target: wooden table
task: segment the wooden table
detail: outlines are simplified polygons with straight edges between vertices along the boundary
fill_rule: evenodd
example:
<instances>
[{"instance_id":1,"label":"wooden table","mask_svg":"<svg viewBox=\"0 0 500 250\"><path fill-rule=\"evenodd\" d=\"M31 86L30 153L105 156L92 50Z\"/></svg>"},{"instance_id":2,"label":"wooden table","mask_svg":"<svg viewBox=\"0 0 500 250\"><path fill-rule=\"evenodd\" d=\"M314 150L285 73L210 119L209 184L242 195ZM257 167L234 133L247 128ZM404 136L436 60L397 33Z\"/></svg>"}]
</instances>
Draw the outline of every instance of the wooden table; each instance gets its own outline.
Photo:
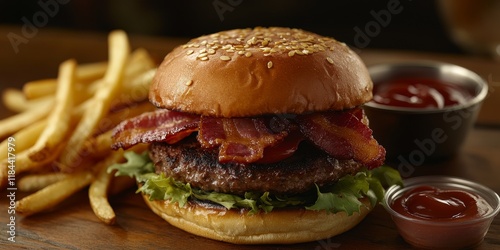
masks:
<instances>
[{"instance_id":1,"label":"wooden table","mask_svg":"<svg viewBox=\"0 0 500 250\"><path fill-rule=\"evenodd\" d=\"M161 248L174 249L253 249L257 246L238 246L202 238L184 232L161 220L148 209L140 197L132 190L111 198L111 203L117 214L117 223L113 226L104 225L93 214L88 201L87 191L83 190L50 212L26 218L18 215L16 219L16 243L7 241L8 200L6 191L1 191L0 206L0 249L25 248L103 249L134 249L138 248L153 249ZM453 63L464 66L476 72L490 82L490 92L484 104L476 126L458 155L448 161L419 167L412 176L434 174L443 174L466 178L485 185L500 193L500 116L497 110L500 105L500 64L485 59L448 55L443 55L394 51L374 51L364 50L359 53L368 65L384 62L416 60L436 60ZM6 37L12 33L21 34L21 27L0 27L0 88L19 87L26 81L48 77L55 77L59 63L68 58L75 58L81 63L107 59L106 34L97 34L45 29L39 29L37 35L29 39L28 43L19 44L17 54ZM330 239L302 244L281 246L269 245L257 247L261 249L402 249L411 248L398 234L389 216L381 206L377 206L367 218L352 230ZM180 39L136 37L131 35L132 47L145 47L159 60L176 45L187 40ZM500 216L497 215L484 241L477 249L500 249ZM9 114L2 105L0 113L3 118ZM26 194L17 193L18 199Z\"/></svg>"}]
</instances>

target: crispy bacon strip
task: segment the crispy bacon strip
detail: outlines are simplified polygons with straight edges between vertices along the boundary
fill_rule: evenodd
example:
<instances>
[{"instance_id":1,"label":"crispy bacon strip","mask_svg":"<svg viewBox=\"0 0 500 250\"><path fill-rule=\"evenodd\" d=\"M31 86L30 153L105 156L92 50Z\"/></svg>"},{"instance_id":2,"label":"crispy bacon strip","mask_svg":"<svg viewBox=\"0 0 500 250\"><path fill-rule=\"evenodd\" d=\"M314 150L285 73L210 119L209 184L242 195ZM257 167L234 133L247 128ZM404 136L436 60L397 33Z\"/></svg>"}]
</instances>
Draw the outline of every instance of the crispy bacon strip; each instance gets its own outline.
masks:
<instances>
[{"instance_id":1,"label":"crispy bacon strip","mask_svg":"<svg viewBox=\"0 0 500 250\"><path fill-rule=\"evenodd\" d=\"M328 112L316 113L308 115L298 116L297 121L303 134L316 145L332 156L341 159L353 159L363 164L370 169L375 168L383 164L385 157L385 150L372 136L372 131L367 125L363 123L364 115L363 109L356 108L348 111L338 112Z\"/></svg>"},{"instance_id":2,"label":"crispy bacon strip","mask_svg":"<svg viewBox=\"0 0 500 250\"><path fill-rule=\"evenodd\" d=\"M284 139L288 134L287 120L276 117L270 118L221 118L202 116L200 122L200 128L198 136L198 140L203 148L210 148L219 146L219 162L232 162L251 163L263 158L264 154L264 149L277 143Z\"/></svg>"},{"instance_id":3,"label":"crispy bacon strip","mask_svg":"<svg viewBox=\"0 0 500 250\"><path fill-rule=\"evenodd\" d=\"M188 136L192 133L198 130L199 118L200 116L162 109L151 112L145 113L131 119L123 121L114 129L113 136L113 141L112 148L115 149L122 148L126 149L139 143L162 142L166 142L172 144L177 142Z\"/></svg>"}]
</instances>

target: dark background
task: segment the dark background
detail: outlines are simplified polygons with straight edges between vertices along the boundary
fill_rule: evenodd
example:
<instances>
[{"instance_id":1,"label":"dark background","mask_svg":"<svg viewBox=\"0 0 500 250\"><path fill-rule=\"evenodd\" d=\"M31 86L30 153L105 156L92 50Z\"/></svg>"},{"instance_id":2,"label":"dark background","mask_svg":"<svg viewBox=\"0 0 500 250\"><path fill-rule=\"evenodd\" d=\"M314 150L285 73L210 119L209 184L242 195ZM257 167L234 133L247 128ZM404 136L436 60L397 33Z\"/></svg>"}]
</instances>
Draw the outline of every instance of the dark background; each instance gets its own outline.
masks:
<instances>
[{"instance_id":1,"label":"dark background","mask_svg":"<svg viewBox=\"0 0 500 250\"><path fill-rule=\"evenodd\" d=\"M76 30L107 32L113 29L123 29L129 33L154 36L167 36L194 37L227 29L260 26L284 26L302 28L324 35L331 36L352 46L360 49L367 48L392 49L463 54L462 50L452 42L446 30L437 1L386 0L382 1L331 1L311 0L307 1L287 0L262 1L246 0L211 0L165 1L114 0L106 1L88 0L50 0L28 1L0 0L0 24L24 25L26 20L32 20L36 12L43 11L42 3L57 3L57 10L44 27L66 28ZM383 28L380 24L378 30L372 26L372 34L377 33L360 42L356 29L363 31L376 20L373 13L387 12L389 3L399 4L400 13L391 15L390 20Z\"/></svg>"}]
</instances>

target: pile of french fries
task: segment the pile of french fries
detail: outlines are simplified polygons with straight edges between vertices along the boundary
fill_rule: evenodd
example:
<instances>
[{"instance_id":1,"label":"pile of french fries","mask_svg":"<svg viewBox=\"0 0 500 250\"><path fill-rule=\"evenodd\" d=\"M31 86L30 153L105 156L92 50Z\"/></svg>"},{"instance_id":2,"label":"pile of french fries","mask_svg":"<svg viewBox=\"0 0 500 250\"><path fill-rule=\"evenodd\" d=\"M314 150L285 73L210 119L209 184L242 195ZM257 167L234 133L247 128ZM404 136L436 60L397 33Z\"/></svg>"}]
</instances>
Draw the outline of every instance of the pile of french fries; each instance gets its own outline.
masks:
<instances>
[{"instance_id":1,"label":"pile of french fries","mask_svg":"<svg viewBox=\"0 0 500 250\"><path fill-rule=\"evenodd\" d=\"M108 195L116 194L134 185L130 178L116 177L107 171L107 166L124 161L123 150L114 151L110 149L112 128L123 120L154 109L148 101L148 90L155 71L156 64L146 50L138 49L131 52L127 34L118 30L110 33L108 39L109 54L107 62L80 64L71 59L61 63L57 79L45 79L26 83L21 90L8 88L3 94L3 101L6 107L17 113L0 121L0 152L7 152L8 138L15 138L16 166L15 170L18 190L31 193L16 202L16 212L27 216L48 210L77 192L87 187L91 207L98 218L107 224L114 224L115 214L108 200ZM8 173L7 153L1 153L0 158L0 186L2 190L6 188ZM141 151L145 149L139 146L128 150Z\"/></svg>"}]
</instances>

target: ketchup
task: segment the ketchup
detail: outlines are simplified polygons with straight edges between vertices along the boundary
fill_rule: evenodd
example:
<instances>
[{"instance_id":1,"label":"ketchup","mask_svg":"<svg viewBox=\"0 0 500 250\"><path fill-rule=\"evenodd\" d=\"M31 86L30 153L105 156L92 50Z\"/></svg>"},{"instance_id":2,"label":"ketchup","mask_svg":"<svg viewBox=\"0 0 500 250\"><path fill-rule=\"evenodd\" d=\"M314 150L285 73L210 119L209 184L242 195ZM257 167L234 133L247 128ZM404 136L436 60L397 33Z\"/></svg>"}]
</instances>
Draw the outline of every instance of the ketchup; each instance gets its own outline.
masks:
<instances>
[{"instance_id":1,"label":"ketchup","mask_svg":"<svg viewBox=\"0 0 500 250\"><path fill-rule=\"evenodd\" d=\"M464 103L473 96L464 88L459 87L457 85L434 79L426 78L398 78L386 82L382 82L375 85L373 101L376 103L393 106L415 108L440 108Z\"/></svg>"},{"instance_id":2,"label":"ketchup","mask_svg":"<svg viewBox=\"0 0 500 250\"><path fill-rule=\"evenodd\" d=\"M391 206L396 212L406 216L418 219L438 221L448 221L452 220L456 221L477 218L485 215L493 209L485 199L477 195L463 190L444 190L429 186L420 186L405 193L400 197L394 200Z\"/></svg>"}]
</instances>

